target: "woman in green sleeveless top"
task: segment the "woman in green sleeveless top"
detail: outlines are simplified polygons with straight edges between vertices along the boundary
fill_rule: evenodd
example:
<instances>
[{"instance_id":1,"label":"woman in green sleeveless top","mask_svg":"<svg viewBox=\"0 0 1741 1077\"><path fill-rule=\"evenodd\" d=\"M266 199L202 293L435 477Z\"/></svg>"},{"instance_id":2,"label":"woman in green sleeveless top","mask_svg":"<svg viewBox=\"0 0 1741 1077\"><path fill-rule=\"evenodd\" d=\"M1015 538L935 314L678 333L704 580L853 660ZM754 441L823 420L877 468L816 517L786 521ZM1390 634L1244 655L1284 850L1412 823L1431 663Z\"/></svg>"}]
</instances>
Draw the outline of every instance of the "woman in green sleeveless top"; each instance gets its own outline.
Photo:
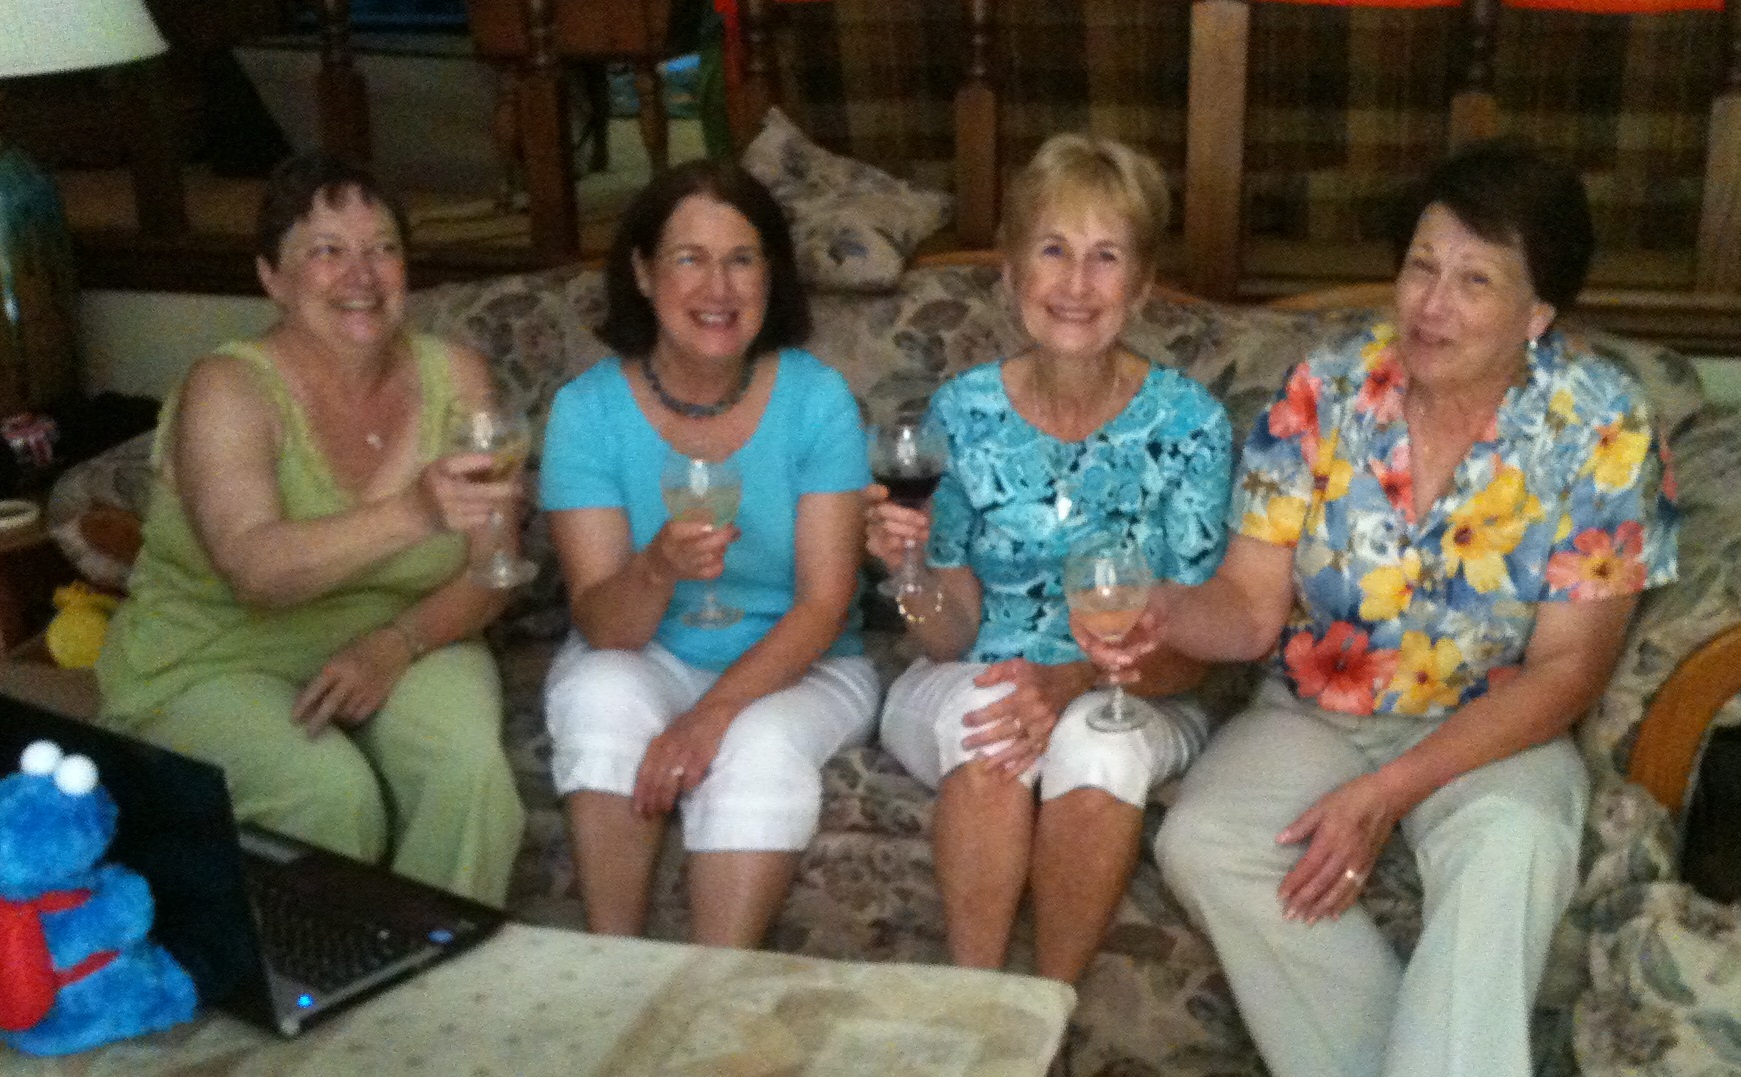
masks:
<instances>
[{"instance_id":1,"label":"woman in green sleeveless top","mask_svg":"<svg viewBox=\"0 0 1741 1077\"><path fill-rule=\"evenodd\" d=\"M479 587L466 573L468 550L494 510L514 510L519 481L480 481L488 456L443 454L445 410L455 401L484 406L492 396L484 359L475 352L405 330L404 213L369 175L325 156L307 155L282 164L269 183L260 216L256 268L280 318L264 337L201 358L163 409L154 456L156 482L144 527L144 545L97 668L106 721L223 767L241 818L362 859L389 861L399 873L496 905L502 905L524 818L500 744L501 701L498 671L477 634L502 609L505 593Z\"/></svg>"}]
</instances>

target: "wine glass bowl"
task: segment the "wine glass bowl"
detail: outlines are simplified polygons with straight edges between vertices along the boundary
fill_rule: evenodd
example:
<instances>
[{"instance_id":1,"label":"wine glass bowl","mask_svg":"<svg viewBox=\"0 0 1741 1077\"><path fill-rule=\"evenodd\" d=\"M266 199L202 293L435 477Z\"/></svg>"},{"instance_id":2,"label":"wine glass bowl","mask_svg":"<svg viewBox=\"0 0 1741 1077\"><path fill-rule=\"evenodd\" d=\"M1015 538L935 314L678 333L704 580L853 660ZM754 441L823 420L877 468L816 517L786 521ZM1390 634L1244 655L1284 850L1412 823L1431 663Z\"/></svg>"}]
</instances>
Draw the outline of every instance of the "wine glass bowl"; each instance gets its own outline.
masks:
<instances>
[{"instance_id":1,"label":"wine glass bowl","mask_svg":"<svg viewBox=\"0 0 1741 1077\"><path fill-rule=\"evenodd\" d=\"M1140 619L1155 577L1140 549L1133 544L1102 536L1088 540L1069 551L1064 564L1064 591L1074 621L1086 632L1113 644L1123 639ZM1109 732L1121 732L1139 728L1155 715L1152 706L1130 698L1119 683L1113 682L1107 702L1090 713L1086 723L1093 729Z\"/></svg>"},{"instance_id":2,"label":"wine glass bowl","mask_svg":"<svg viewBox=\"0 0 1741 1077\"><path fill-rule=\"evenodd\" d=\"M710 528L729 527L735 520L742 494L742 478L739 468L731 460L711 461L672 452L661 474L661 495L672 520L702 519ZM704 588L700 606L682 615L683 624L700 628L722 628L736 623L743 617L743 610L719 602L715 580L708 580Z\"/></svg>"},{"instance_id":3,"label":"wine glass bowl","mask_svg":"<svg viewBox=\"0 0 1741 1077\"><path fill-rule=\"evenodd\" d=\"M531 421L521 413L456 401L449 408L445 418L447 448L455 453L488 454L491 463L468 477L479 482L502 482L516 475L524 466L530 454L532 442ZM536 574L536 564L513 553L506 540L507 517L499 507L490 513L480 559L470 571L473 581L489 589L507 590L529 582Z\"/></svg>"},{"instance_id":4,"label":"wine glass bowl","mask_svg":"<svg viewBox=\"0 0 1741 1077\"><path fill-rule=\"evenodd\" d=\"M947 440L941 429L925 420L908 418L872 427L869 432L869 457L873 479L887 489L890 501L910 509L923 510L939 483L949 460ZM915 544L908 544L898 569L879 589L882 594L894 598L903 616L912 621L920 621L941 610L942 593L927 585L920 572L919 552Z\"/></svg>"}]
</instances>

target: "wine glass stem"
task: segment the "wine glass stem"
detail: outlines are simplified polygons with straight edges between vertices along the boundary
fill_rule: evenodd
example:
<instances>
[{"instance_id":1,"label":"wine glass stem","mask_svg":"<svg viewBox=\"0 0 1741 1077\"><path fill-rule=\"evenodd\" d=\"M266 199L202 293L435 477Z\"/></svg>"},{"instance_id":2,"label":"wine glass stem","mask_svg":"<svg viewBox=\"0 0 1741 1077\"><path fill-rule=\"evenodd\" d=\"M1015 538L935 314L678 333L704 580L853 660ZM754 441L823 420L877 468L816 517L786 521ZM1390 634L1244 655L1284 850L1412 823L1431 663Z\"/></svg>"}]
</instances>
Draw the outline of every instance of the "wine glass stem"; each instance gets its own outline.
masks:
<instances>
[{"instance_id":1,"label":"wine glass stem","mask_svg":"<svg viewBox=\"0 0 1741 1077\"><path fill-rule=\"evenodd\" d=\"M902 590L916 590L921 586L918 544L909 540L905 545L899 572L899 585Z\"/></svg>"}]
</instances>

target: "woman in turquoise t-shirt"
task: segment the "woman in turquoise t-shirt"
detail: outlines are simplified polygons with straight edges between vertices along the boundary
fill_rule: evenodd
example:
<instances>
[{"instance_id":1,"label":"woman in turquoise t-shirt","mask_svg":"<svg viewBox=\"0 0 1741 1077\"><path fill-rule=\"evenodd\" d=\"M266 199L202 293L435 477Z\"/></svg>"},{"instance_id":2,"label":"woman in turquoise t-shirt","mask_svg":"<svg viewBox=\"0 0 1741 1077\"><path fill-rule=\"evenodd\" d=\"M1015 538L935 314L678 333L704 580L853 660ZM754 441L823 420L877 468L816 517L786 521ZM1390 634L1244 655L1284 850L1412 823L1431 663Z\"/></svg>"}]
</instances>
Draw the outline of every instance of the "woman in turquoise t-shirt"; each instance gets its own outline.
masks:
<instances>
[{"instance_id":1,"label":"woman in turquoise t-shirt","mask_svg":"<svg viewBox=\"0 0 1741 1077\"><path fill-rule=\"evenodd\" d=\"M1210 577L1224 551L1232 434L1224 410L1202 386L1131 351L1120 338L1148 291L1167 211L1159 167L1124 145L1077 134L1049 139L1011 186L1003 224L1005 275L1030 346L998 362L974 367L943 385L931 399L931 416L948 438L949 463L926 514L879 499L872 509L870 551L894 568L907 545L923 543L940 606L908 626L923 655L890 686L881 726L881 741L909 772L939 792L932 839L952 958L965 966L1002 966L1022 895L1033 898L1035 972L1068 982L1077 981L1098 949L1137 860L1144 805L1153 786L1183 770L1207 738L1207 714L1182 699L1161 700L1156 718L1138 730L1113 734L1090 728L1086 717L1103 702L1095 671L1073 637L1062 579L1066 553L1093 536L1114 537L1141 550L1155 575L1188 584ZM1159 656L1132 688L1153 697L1183 692L1201 675L1202 666Z\"/></svg>"},{"instance_id":2,"label":"woman in turquoise t-shirt","mask_svg":"<svg viewBox=\"0 0 1741 1077\"><path fill-rule=\"evenodd\" d=\"M763 186L735 165L702 161L678 167L654 180L627 209L607 265L608 312L600 333L623 357L602 362L558 391L546 435L540 491L568 588L575 631L553 662L545 692L555 786L567 799L574 857L591 931L638 935L645 926L651 877L671 812L681 812L694 939L712 945L755 946L783 901L800 853L816 830L821 804L820 766L836 751L869 738L879 689L852 616L862 538L862 489L870 479L857 407L840 374L793 345L808 336L809 318L783 213ZM666 512L660 474L673 454L736 463L744 482L736 523L721 527ZM683 622L709 585L743 616L725 627L693 627Z\"/></svg>"}]
</instances>

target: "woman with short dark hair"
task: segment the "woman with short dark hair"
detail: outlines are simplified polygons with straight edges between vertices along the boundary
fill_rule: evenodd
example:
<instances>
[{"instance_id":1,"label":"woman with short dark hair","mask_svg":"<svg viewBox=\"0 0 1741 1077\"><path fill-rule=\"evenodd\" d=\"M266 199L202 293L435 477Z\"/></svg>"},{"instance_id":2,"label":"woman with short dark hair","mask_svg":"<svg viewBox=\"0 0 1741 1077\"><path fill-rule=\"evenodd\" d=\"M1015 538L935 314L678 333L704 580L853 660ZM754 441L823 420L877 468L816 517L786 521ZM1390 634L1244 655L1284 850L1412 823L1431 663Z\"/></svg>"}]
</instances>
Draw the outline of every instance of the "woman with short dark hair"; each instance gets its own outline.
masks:
<instances>
[{"instance_id":1,"label":"woman with short dark hair","mask_svg":"<svg viewBox=\"0 0 1741 1077\"><path fill-rule=\"evenodd\" d=\"M223 766L239 817L361 859L389 861L397 872L497 905L503 904L524 818L500 743L501 693L495 662L477 635L504 605L504 593L478 586L464 570L492 512L511 510L519 497L517 481L475 481L489 458L447 454L446 421L450 406L485 407L493 396L486 363L475 351L407 330L403 213L372 175L316 152L285 161L268 181L257 228L259 279L278 310L278 322L259 340L232 343L197 361L162 411L154 457L156 479L127 599L115 617L97 669L106 721Z\"/></svg>"},{"instance_id":2,"label":"woman with short dark hair","mask_svg":"<svg viewBox=\"0 0 1741 1077\"><path fill-rule=\"evenodd\" d=\"M620 351L560 389L554 401L543 455L542 498L566 581L575 630L554 660L545 689L554 783L567 800L574 861L591 931L638 935L645 925L652 874L671 813L681 814L694 939L714 945L755 946L785 898L799 855L819 825L822 766L832 753L869 737L879 686L858 634L854 602L862 537L861 489L870 479L857 407L840 374L798 348L810 326L784 215L764 187L735 165L698 161L674 168L652 181L628 207L608 260L605 338ZM735 522L673 510L662 500L661 471L676 456L735 463L743 478ZM713 586L742 616L733 623L708 627L689 621Z\"/></svg>"},{"instance_id":3,"label":"woman with short dark hair","mask_svg":"<svg viewBox=\"0 0 1741 1077\"><path fill-rule=\"evenodd\" d=\"M1396 322L1322 349L1296 368L1246 440L1234 516L1239 530L1218 573L1201 587L1159 586L1137 631L1100 658L1116 664L1158 642L1203 661L1273 659L1273 674L1248 710L1229 721L1188 774L1155 847L1168 885L1215 944L1247 1025L1273 1074L1519 1077L1531 1072L1530 1013L1551 938L1577 886L1588 776L1568 731L1599 697L1617 659L1639 592L1675 577L1675 515L1647 399L1627 373L1575 348L1551 326L1580 289L1593 247L1587 204L1577 175L1515 142L1474 146L1442 166L1425 186L1396 281ZM1403 960L1358 901L1383 846L1399 828L1414 854L1424 890L1424 931Z\"/></svg>"}]
</instances>

